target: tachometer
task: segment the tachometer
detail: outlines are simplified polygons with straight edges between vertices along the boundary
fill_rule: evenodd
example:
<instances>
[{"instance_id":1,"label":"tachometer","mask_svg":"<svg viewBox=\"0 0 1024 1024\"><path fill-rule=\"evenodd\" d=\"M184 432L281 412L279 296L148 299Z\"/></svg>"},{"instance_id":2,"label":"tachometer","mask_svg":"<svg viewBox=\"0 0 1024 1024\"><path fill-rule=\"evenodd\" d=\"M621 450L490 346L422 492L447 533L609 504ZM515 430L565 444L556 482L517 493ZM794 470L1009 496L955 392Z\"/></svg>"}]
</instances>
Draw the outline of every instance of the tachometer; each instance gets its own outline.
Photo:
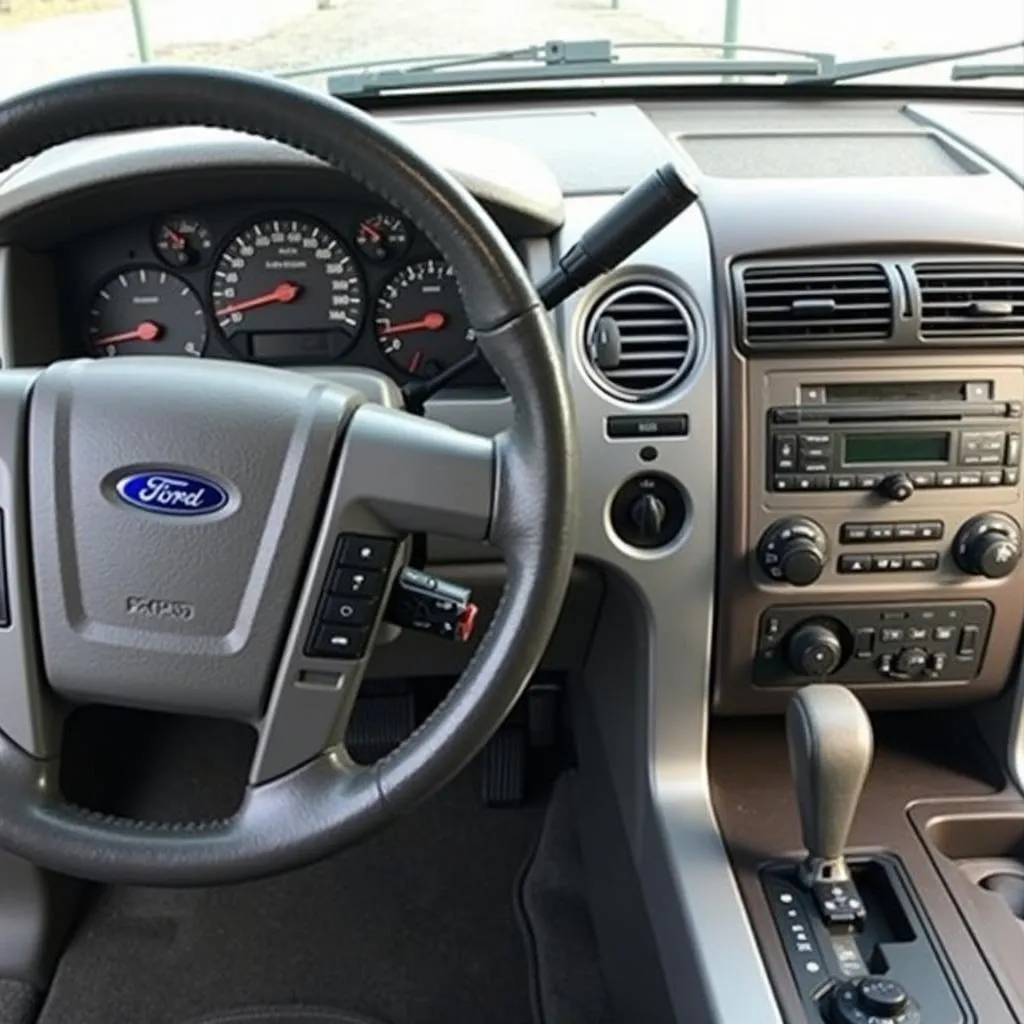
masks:
<instances>
[{"instance_id":1,"label":"tachometer","mask_svg":"<svg viewBox=\"0 0 1024 1024\"><path fill-rule=\"evenodd\" d=\"M384 355L406 373L420 377L431 377L469 354L474 343L452 268L441 258L429 258L410 264L397 273L385 286L377 302L375 322L378 342Z\"/></svg>"},{"instance_id":2,"label":"tachometer","mask_svg":"<svg viewBox=\"0 0 1024 1024\"><path fill-rule=\"evenodd\" d=\"M215 265L212 289L213 313L226 339L249 356L276 360L338 357L352 344L362 322L365 303L363 284L351 256L331 229L314 222L295 218L280 218L257 222L230 242Z\"/></svg>"},{"instance_id":3,"label":"tachometer","mask_svg":"<svg viewBox=\"0 0 1024 1024\"><path fill-rule=\"evenodd\" d=\"M90 348L96 356L111 356L127 354L181 355L201 356L207 340L207 327L203 307L196 292L181 278L161 268L137 267L120 272L110 277L98 288L88 311L87 335Z\"/></svg>"}]
</instances>

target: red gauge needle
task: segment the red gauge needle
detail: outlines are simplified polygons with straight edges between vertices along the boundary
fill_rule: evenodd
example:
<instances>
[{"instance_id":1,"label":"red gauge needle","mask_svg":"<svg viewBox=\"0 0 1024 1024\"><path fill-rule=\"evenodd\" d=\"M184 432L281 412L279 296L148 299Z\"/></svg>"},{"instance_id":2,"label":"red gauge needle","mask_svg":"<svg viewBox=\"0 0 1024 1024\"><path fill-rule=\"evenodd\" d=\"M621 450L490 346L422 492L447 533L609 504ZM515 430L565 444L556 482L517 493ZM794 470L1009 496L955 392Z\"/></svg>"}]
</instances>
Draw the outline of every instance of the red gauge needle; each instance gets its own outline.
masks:
<instances>
[{"instance_id":1,"label":"red gauge needle","mask_svg":"<svg viewBox=\"0 0 1024 1024\"><path fill-rule=\"evenodd\" d=\"M180 249L185 247L187 242L185 236L167 227L166 231L174 247Z\"/></svg>"},{"instance_id":2,"label":"red gauge needle","mask_svg":"<svg viewBox=\"0 0 1024 1024\"><path fill-rule=\"evenodd\" d=\"M371 241L377 242L381 241L381 233L368 223L364 223L361 229L364 235L368 236Z\"/></svg>"},{"instance_id":3,"label":"red gauge needle","mask_svg":"<svg viewBox=\"0 0 1024 1024\"><path fill-rule=\"evenodd\" d=\"M94 344L98 346L113 345L135 341L151 342L156 341L163 335L164 329L161 325L151 321L143 321L133 330L96 339Z\"/></svg>"},{"instance_id":4,"label":"red gauge needle","mask_svg":"<svg viewBox=\"0 0 1024 1024\"><path fill-rule=\"evenodd\" d=\"M443 312L437 311L429 311L421 319L394 324L380 330L379 333L381 337L395 334L426 330L435 331L442 329L447 324L447 318Z\"/></svg>"},{"instance_id":5,"label":"red gauge needle","mask_svg":"<svg viewBox=\"0 0 1024 1024\"><path fill-rule=\"evenodd\" d=\"M279 284L273 289L258 296L232 303L215 311L216 315L220 317L262 306L278 303L287 304L297 300L302 289L294 283L285 281Z\"/></svg>"}]
</instances>

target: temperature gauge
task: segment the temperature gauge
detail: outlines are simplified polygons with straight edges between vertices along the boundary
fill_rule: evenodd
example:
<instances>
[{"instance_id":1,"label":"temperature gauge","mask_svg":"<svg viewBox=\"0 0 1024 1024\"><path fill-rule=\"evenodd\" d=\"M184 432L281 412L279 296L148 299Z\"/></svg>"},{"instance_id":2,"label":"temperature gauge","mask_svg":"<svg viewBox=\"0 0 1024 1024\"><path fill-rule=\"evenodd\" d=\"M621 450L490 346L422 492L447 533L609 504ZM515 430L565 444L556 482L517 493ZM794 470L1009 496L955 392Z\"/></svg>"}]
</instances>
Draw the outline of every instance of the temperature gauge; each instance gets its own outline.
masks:
<instances>
[{"instance_id":1,"label":"temperature gauge","mask_svg":"<svg viewBox=\"0 0 1024 1024\"><path fill-rule=\"evenodd\" d=\"M213 241L209 230L206 225L194 217L177 216L171 217L160 223L156 230L154 245L158 255L164 262L173 267L184 267L197 265L203 261L213 248Z\"/></svg>"},{"instance_id":2,"label":"temperature gauge","mask_svg":"<svg viewBox=\"0 0 1024 1024\"><path fill-rule=\"evenodd\" d=\"M358 227L355 241L361 253L367 258L375 262L382 262L402 255L409 243L409 233L404 221L396 215L382 212L370 216L362 220Z\"/></svg>"}]
</instances>

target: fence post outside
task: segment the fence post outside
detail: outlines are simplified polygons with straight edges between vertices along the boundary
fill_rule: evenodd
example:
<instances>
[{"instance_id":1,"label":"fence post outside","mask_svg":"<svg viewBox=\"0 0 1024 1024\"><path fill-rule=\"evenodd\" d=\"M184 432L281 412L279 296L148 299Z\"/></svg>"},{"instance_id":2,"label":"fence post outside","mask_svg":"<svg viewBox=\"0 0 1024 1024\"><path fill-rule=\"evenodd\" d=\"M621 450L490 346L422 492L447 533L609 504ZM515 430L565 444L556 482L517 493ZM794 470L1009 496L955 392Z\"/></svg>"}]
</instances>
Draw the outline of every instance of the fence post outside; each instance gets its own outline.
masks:
<instances>
[{"instance_id":1,"label":"fence post outside","mask_svg":"<svg viewBox=\"0 0 1024 1024\"><path fill-rule=\"evenodd\" d=\"M723 50L724 56L728 58L735 58L737 51L735 45L739 38L740 16L740 10L741 0L725 0L725 12L724 17L723 40L726 44Z\"/></svg>"},{"instance_id":2,"label":"fence post outside","mask_svg":"<svg viewBox=\"0 0 1024 1024\"><path fill-rule=\"evenodd\" d=\"M152 61L152 55L143 6L143 0L129 0L132 16L138 54L141 63L148 63Z\"/></svg>"}]
</instances>

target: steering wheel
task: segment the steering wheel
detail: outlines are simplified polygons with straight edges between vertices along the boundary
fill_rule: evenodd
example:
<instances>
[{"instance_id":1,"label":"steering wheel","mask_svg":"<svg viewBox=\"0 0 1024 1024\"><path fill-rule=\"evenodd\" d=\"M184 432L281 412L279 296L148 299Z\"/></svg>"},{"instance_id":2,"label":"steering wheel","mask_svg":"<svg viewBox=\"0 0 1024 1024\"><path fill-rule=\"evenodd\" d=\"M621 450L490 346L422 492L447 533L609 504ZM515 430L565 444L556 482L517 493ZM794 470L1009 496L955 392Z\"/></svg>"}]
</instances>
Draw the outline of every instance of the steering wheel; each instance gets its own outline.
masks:
<instances>
[{"instance_id":1,"label":"steering wheel","mask_svg":"<svg viewBox=\"0 0 1024 1024\"><path fill-rule=\"evenodd\" d=\"M560 352L536 293L507 241L466 190L367 116L344 103L257 75L194 69L145 68L83 76L26 93L0 106L0 168L80 137L129 129L194 125L237 130L283 143L332 165L376 193L415 222L452 264L476 341L514 401L514 425L496 439L482 438L366 401L356 391L295 373L247 364L154 357L63 361L39 371L0 371L0 505L7 594L0 608L0 846L46 868L102 882L200 886L266 875L318 859L379 829L443 785L475 755L501 723L539 662L564 600L575 549L576 483L574 423ZM392 753L371 766L357 766L344 749L345 729L382 614L381 604L415 530L490 542L504 555L508 577L502 600L464 674L434 713ZM61 706L96 702L242 720L256 725L259 737L242 803L229 819L180 825L101 815L68 802L58 787ZM330 581L340 571L354 571L374 585L340 648L317 631Z\"/></svg>"}]
</instances>

